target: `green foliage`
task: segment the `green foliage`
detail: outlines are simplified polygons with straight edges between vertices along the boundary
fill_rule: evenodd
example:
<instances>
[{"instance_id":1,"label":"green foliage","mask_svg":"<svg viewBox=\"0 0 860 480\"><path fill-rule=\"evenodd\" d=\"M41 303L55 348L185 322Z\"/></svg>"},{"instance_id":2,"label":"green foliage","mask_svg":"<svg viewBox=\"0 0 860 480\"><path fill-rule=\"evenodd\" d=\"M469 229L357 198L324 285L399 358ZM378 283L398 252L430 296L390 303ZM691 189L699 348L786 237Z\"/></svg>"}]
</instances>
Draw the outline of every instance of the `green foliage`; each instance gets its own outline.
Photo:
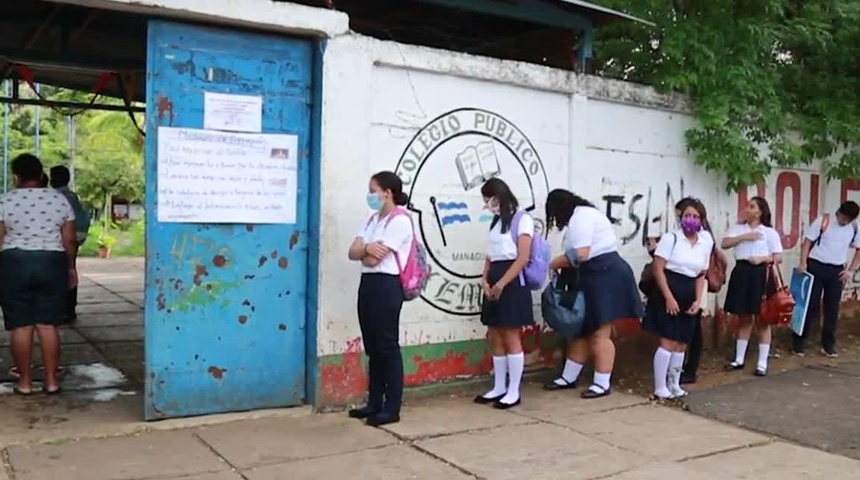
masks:
<instances>
[{"instance_id":1,"label":"green foliage","mask_svg":"<svg viewBox=\"0 0 860 480\"><path fill-rule=\"evenodd\" d=\"M134 202L142 200L144 184L143 143L140 135L127 113L90 110L74 117L75 134L74 145L75 190L83 201L105 213L110 196L118 196ZM9 132L10 160L20 153L38 153L47 169L55 165L68 165L71 158L68 112L42 107L40 111L39 131L40 149L36 152L36 106L11 106ZM92 94L42 86L41 93L46 98L64 101L89 102ZM28 86L22 85L20 91L23 96L34 97ZM123 104L119 99L100 99L99 103ZM4 115L0 109L0 125ZM11 188L11 173L7 182ZM142 125L143 121L138 117L138 122Z\"/></svg>"},{"instance_id":2,"label":"green foliage","mask_svg":"<svg viewBox=\"0 0 860 480\"><path fill-rule=\"evenodd\" d=\"M699 125L686 133L687 146L695 154L698 165L726 176L728 191L762 182L773 167L794 167L823 159L829 178L855 178L860 176L860 3L856 0L826 0L811 2L792 0L610 0L602 3L657 23L656 29L629 22L598 29L595 47L597 74L649 84L663 91L674 90L688 94Z\"/></svg>"},{"instance_id":3,"label":"green foliage","mask_svg":"<svg viewBox=\"0 0 860 480\"><path fill-rule=\"evenodd\" d=\"M96 257L98 248L103 244L110 243L111 257L142 257L145 253L145 234L144 236L145 222L143 218L137 220L124 222L110 225L107 232L101 223L94 223L90 228L87 240L80 248L79 253L80 257Z\"/></svg>"}]
</instances>

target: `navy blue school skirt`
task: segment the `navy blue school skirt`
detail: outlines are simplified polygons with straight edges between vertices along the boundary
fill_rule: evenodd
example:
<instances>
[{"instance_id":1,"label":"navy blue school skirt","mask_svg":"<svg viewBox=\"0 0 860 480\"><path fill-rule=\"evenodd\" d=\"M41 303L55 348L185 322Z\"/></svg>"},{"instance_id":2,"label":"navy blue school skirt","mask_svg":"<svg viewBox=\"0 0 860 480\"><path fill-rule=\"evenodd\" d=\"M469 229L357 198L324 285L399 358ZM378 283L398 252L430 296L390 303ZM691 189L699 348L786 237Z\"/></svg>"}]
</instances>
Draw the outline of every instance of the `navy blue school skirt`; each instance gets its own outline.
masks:
<instances>
[{"instance_id":1,"label":"navy blue school skirt","mask_svg":"<svg viewBox=\"0 0 860 480\"><path fill-rule=\"evenodd\" d=\"M760 311L762 298L766 291L772 292L775 288L775 284L766 285L767 271L768 266L764 264L755 265L745 260L738 260L730 276L724 307L725 312L737 315L758 315Z\"/></svg>"},{"instance_id":2,"label":"navy blue school skirt","mask_svg":"<svg viewBox=\"0 0 860 480\"><path fill-rule=\"evenodd\" d=\"M593 258L581 264L580 269L580 284L585 300L585 315L583 331L583 337L590 336L603 326L619 319L634 318L643 318L644 310L633 271L628 263L616 252L610 252Z\"/></svg>"},{"instance_id":3,"label":"navy blue school skirt","mask_svg":"<svg viewBox=\"0 0 860 480\"><path fill-rule=\"evenodd\" d=\"M646 309L646 315L642 325L644 329L663 338L686 344L690 343L694 335L696 323L699 319L699 314L690 315L686 312L695 301L697 296L696 287L696 279L671 271L665 270L668 286L679 306L680 312L676 315L669 315L666 311L666 302L661 292L656 292L649 297Z\"/></svg>"},{"instance_id":4,"label":"navy blue school skirt","mask_svg":"<svg viewBox=\"0 0 860 480\"><path fill-rule=\"evenodd\" d=\"M499 298L495 300L483 299L481 322L488 327L511 328L518 328L534 324L533 298L531 291L527 286L523 286L518 277L505 286ZM503 277L514 261L498 261L489 263L488 282L491 286Z\"/></svg>"}]
</instances>

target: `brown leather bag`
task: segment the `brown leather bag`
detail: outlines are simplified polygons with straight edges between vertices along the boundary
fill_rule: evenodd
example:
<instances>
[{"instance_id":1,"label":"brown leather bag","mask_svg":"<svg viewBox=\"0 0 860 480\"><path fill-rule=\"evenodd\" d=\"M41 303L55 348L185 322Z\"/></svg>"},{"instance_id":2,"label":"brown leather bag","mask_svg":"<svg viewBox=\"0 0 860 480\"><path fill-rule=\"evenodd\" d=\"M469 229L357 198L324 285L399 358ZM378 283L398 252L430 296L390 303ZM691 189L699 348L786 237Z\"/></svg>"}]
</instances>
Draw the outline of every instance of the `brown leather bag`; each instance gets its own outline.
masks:
<instances>
[{"instance_id":1,"label":"brown leather bag","mask_svg":"<svg viewBox=\"0 0 860 480\"><path fill-rule=\"evenodd\" d=\"M715 245L711 253L708 270L706 272L706 276L708 292L713 293L719 292L726 281L727 263L725 256Z\"/></svg>"},{"instance_id":2,"label":"brown leather bag","mask_svg":"<svg viewBox=\"0 0 860 480\"><path fill-rule=\"evenodd\" d=\"M784 283L780 269L774 264L767 265L767 271L765 287L765 293L763 294L759 316L759 321L765 325L784 326L790 323L795 302L788 288ZM770 295L767 294L769 288L772 280L775 282L776 290Z\"/></svg>"}]
</instances>

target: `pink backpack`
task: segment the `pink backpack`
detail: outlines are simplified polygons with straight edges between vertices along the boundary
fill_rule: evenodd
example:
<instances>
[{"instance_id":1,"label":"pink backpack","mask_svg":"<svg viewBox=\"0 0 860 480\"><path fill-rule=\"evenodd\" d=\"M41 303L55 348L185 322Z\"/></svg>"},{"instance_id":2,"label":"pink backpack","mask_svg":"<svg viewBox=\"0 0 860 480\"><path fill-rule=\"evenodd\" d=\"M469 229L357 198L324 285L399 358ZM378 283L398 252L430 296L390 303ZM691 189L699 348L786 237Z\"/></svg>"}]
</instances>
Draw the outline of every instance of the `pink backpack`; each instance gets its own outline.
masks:
<instances>
[{"instance_id":1,"label":"pink backpack","mask_svg":"<svg viewBox=\"0 0 860 480\"><path fill-rule=\"evenodd\" d=\"M409 301L419 297L426 287L431 273L430 265L427 260L427 255L425 247L419 242L415 233L414 224L411 217L405 208L398 207L389 215L384 224L384 228L388 226L392 219L400 215L406 215L412 224L413 228L412 241L408 258L404 264L401 260L397 251L393 249L393 253L400 272L400 278L404 294L404 300ZM368 222L368 227L373 219L373 217Z\"/></svg>"}]
</instances>

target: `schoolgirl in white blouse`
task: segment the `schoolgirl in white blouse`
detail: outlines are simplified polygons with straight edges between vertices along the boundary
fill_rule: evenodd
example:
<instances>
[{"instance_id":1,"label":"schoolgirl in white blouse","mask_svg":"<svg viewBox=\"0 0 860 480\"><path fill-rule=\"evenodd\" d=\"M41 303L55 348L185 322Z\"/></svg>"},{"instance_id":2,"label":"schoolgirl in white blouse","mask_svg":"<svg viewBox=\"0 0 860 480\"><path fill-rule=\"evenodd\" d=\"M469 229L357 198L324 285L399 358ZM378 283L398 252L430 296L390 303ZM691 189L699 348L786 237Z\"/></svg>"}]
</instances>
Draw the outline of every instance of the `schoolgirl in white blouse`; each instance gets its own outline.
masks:
<instances>
[{"instance_id":1,"label":"schoolgirl in white blouse","mask_svg":"<svg viewBox=\"0 0 860 480\"><path fill-rule=\"evenodd\" d=\"M678 204L680 229L664 234L656 248L652 269L658 291L649 296L644 324L644 328L660 337L660 344L653 357L655 396L662 399L680 397L687 394L680 386L680 378L684 362L686 346L691 342L696 331L696 322L700 322L700 315L706 283L705 274L708 268L714 241L710 233L703 229L706 219L705 208L699 200L687 197Z\"/></svg>"},{"instance_id":2,"label":"schoolgirl in white blouse","mask_svg":"<svg viewBox=\"0 0 860 480\"><path fill-rule=\"evenodd\" d=\"M520 280L520 274L528 263L531 245L535 230L534 220L527 212L521 212L516 226L514 220L520 210L518 202L508 185L499 178L487 180L481 189L486 208L494 215L488 235L487 255L482 277L483 299L481 320L488 328L488 339L493 360L494 380L493 389L474 398L475 403L492 405L498 409L508 409L521 404L520 387L525 361L521 337L523 327L534 324L532 291Z\"/></svg>"},{"instance_id":3,"label":"schoolgirl in white blouse","mask_svg":"<svg viewBox=\"0 0 860 480\"><path fill-rule=\"evenodd\" d=\"M402 181L394 172L383 171L371 176L367 198L367 204L372 213L364 222L348 253L349 259L361 263L361 279L358 294L358 318L365 352L368 357L368 402L366 406L349 410L348 415L353 418L366 419L367 425L378 426L399 422L404 384L404 370L399 341L400 314L404 298L400 276L400 264L408 259L414 234L413 225L409 215L403 209L408 203L408 196L402 189Z\"/></svg>"},{"instance_id":4,"label":"schoolgirl in white blouse","mask_svg":"<svg viewBox=\"0 0 860 480\"><path fill-rule=\"evenodd\" d=\"M768 264L781 263L783 250L779 235L771 226L771 212L767 201L761 197L752 197L743 212L743 221L731 227L721 245L723 249L734 249L736 263L729 280L724 308L725 312L739 316L739 327L735 359L726 366L726 370L740 370L744 368L747 348L755 319L760 312L762 298L767 289L772 289L773 285L766 285ZM756 376L766 376L772 335L770 325L758 325L759 339L758 359L755 372Z\"/></svg>"},{"instance_id":5,"label":"schoolgirl in white blouse","mask_svg":"<svg viewBox=\"0 0 860 480\"><path fill-rule=\"evenodd\" d=\"M553 270L575 267L579 269L580 289L585 301L585 314L582 338L573 339L567 346L565 364L559 377L545 385L545 389L554 390L575 388L584 363L591 354L594 358L594 376L591 384L582 394L582 398L595 399L611 394L610 380L615 358L615 346L611 338L612 322L619 319L642 318L643 310L634 275L630 266L618 253L618 240L613 227L606 215L585 199L567 190L557 189L549 193L546 204L547 226L565 230L563 244L566 253L553 259L549 266Z\"/></svg>"}]
</instances>

